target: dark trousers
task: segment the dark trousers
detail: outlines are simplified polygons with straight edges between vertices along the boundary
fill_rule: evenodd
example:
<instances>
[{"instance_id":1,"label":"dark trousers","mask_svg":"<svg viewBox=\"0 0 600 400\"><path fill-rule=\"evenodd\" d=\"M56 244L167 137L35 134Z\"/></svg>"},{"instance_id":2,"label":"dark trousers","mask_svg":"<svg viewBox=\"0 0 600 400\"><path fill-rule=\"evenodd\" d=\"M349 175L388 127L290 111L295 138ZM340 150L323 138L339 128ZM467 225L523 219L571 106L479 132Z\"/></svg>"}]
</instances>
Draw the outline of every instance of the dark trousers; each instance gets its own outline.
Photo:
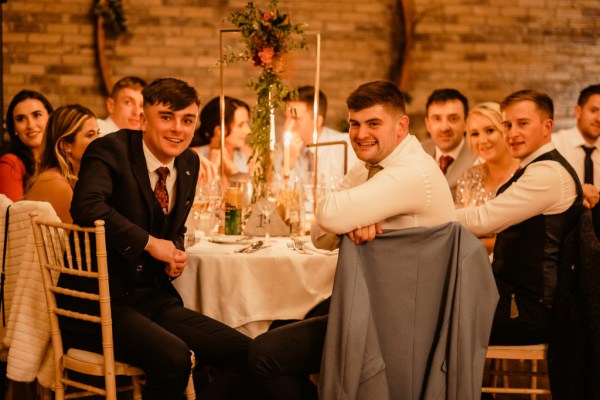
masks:
<instances>
[{"instance_id":1,"label":"dark trousers","mask_svg":"<svg viewBox=\"0 0 600 400\"><path fill-rule=\"evenodd\" d=\"M253 391L254 384L247 367L247 352L250 339L232 328L197 312L184 308L180 300L172 294L164 292L151 297L144 297L143 301L136 301L135 305L113 305L112 310L114 347L116 359L139 367L144 370L147 378L143 394L143 400L157 400L180 399L187 385L191 369L190 350L194 351L196 359L196 372L206 365L218 368L218 374L214 376L210 384L203 388L197 372L194 376L197 395L203 399L245 399L248 393ZM85 338L68 333L64 339L66 346L84 348L99 351L89 346L89 336Z\"/></svg>"},{"instance_id":2,"label":"dark trousers","mask_svg":"<svg viewBox=\"0 0 600 400\"><path fill-rule=\"evenodd\" d=\"M497 279L496 282L500 296L494 317L489 344L496 345L524 345L531 344L548 343L550 337L552 321L552 310L545 305L529 297L516 295L515 300L518 312L518 317L514 318L510 318L511 310L511 295L514 291L511 286Z\"/></svg>"},{"instance_id":3,"label":"dark trousers","mask_svg":"<svg viewBox=\"0 0 600 400\"><path fill-rule=\"evenodd\" d=\"M269 331L259 336L250 344L249 355L249 363L251 371L262 389L272 400L280 399L284 400L305 400L318 399L316 385L309 380L310 374L319 372L324 344L327 325L327 316L320 316L289 324Z\"/></svg>"}]
</instances>

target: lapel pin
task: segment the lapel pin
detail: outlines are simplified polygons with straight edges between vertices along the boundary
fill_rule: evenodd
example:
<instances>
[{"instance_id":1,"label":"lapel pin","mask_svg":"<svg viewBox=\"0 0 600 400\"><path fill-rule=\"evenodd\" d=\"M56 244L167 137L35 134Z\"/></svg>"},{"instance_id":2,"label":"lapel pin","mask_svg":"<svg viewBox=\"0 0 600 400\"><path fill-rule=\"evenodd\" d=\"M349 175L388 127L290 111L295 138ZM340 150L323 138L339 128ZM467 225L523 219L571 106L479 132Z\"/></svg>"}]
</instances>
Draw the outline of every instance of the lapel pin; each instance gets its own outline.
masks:
<instances>
[{"instance_id":1,"label":"lapel pin","mask_svg":"<svg viewBox=\"0 0 600 400\"><path fill-rule=\"evenodd\" d=\"M189 170L186 170L185 174L186 172L186 176L187 174L189 177L190 173Z\"/></svg>"}]
</instances>

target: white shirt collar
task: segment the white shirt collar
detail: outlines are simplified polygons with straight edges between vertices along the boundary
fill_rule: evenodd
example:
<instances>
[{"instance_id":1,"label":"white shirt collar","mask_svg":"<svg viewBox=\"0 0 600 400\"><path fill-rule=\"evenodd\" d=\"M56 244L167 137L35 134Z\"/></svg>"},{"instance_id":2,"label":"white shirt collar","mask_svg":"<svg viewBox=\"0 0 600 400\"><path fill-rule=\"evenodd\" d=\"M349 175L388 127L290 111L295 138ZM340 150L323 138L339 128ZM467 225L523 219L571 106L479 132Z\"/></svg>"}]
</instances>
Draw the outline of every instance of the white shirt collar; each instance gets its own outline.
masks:
<instances>
[{"instance_id":1,"label":"white shirt collar","mask_svg":"<svg viewBox=\"0 0 600 400\"><path fill-rule=\"evenodd\" d=\"M156 171L160 167L165 167L169 168L169 171L173 171L174 165L174 158L167 164L161 163L154 155L146 145L142 139L143 148L143 152L145 157L148 170L151 173Z\"/></svg>"},{"instance_id":2,"label":"white shirt collar","mask_svg":"<svg viewBox=\"0 0 600 400\"><path fill-rule=\"evenodd\" d=\"M539 148L519 163L519 167L522 168L524 167L541 155L555 149L555 145L551 142L546 144L545 144Z\"/></svg>"},{"instance_id":3,"label":"white shirt collar","mask_svg":"<svg viewBox=\"0 0 600 400\"><path fill-rule=\"evenodd\" d=\"M442 152L442 150L436 146L435 147L435 158L437 163L439 164L439 160L442 155L446 155L451 157L455 160L457 159L462 149L465 144L465 140L464 135L458 146L457 146L452 150L449 152Z\"/></svg>"}]
</instances>

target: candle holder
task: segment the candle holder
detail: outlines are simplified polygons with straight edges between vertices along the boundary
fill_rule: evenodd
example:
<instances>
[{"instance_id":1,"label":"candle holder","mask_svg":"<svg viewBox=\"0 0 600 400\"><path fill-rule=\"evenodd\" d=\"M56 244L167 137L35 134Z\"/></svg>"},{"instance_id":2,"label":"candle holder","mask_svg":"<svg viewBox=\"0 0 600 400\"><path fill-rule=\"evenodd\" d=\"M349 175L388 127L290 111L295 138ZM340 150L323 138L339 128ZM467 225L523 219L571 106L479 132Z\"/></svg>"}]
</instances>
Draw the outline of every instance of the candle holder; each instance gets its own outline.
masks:
<instances>
[{"instance_id":1,"label":"candle holder","mask_svg":"<svg viewBox=\"0 0 600 400\"><path fill-rule=\"evenodd\" d=\"M318 198L318 148L323 146L344 145L344 176L347 172L347 162L348 143L345 141L328 141L330 142L311 143L306 145L309 147L315 147L315 160L313 182L313 213L317 212L316 211L316 206Z\"/></svg>"}]
</instances>

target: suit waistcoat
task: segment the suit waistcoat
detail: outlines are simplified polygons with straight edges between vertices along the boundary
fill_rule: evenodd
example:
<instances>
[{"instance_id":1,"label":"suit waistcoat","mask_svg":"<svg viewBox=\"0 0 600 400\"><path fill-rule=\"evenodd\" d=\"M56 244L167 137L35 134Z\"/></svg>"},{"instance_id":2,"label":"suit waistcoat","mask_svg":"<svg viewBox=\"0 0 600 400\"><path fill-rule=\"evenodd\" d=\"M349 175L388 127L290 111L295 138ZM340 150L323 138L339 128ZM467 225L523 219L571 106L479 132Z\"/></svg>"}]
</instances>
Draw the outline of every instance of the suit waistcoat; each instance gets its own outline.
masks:
<instances>
[{"instance_id":1,"label":"suit waistcoat","mask_svg":"<svg viewBox=\"0 0 600 400\"><path fill-rule=\"evenodd\" d=\"M518 224L509 227L497 235L494 251L493 269L495 277L513 286L515 293L528 296L548 306L553 306L557 283L557 271L560 260L563 241L568 232L576 226L577 219L581 211L583 198L582 189L576 174L568 162L561 156L556 149L543 154L528 164L548 160L559 162L570 174L576 185L577 197L571 206L562 213L550 215L536 215ZM498 190L498 196L523 175L526 166L515 173L513 177Z\"/></svg>"}]
</instances>

